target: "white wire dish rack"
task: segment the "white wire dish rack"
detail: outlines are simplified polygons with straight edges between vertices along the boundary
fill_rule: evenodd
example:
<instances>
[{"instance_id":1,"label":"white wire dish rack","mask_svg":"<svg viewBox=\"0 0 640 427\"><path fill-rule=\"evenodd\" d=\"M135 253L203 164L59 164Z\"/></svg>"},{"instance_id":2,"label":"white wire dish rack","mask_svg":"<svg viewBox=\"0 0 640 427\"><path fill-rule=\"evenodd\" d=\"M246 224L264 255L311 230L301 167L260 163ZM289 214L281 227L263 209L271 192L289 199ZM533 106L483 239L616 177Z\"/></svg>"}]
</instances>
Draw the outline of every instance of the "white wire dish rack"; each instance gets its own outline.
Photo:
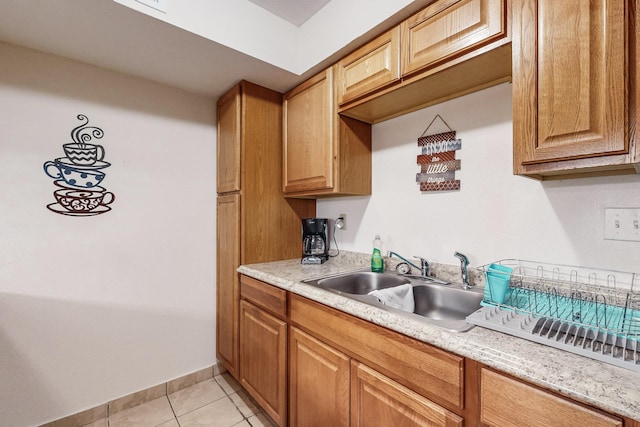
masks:
<instances>
[{"instance_id":1,"label":"white wire dish rack","mask_svg":"<svg viewBox=\"0 0 640 427\"><path fill-rule=\"evenodd\" d=\"M640 274L512 259L506 259L482 267L485 274L485 294L481 309L466 318L469 323L506 333L605 362L640 372ZM506 288L500 289L502 283Z\"/></svg>"}]
</instances>

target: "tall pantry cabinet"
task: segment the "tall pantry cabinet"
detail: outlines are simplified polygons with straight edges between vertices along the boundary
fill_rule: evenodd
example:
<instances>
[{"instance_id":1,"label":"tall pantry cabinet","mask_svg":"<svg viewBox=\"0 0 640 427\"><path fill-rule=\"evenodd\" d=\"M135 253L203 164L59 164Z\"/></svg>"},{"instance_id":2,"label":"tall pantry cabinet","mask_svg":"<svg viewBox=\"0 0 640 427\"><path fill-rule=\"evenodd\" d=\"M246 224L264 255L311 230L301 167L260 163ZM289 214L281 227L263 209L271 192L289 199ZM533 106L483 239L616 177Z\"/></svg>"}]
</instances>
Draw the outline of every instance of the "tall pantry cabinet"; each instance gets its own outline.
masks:
<instances>
[{"instance_id":1,"label":"tall pantry cabinet","mask_svg":"<svg viewBox=\"0 0 640 427\"><path fill-rule=\"evenodd\" d=\"M282 193L282 94L243 80L219 99L217 105L217 234L216 351L218 359L234 377L239 378L239 358L240 284L237 269L239 265L301 257L301 218L315 216L315 200L285 199Z\"/></svg>"}]
</instances>

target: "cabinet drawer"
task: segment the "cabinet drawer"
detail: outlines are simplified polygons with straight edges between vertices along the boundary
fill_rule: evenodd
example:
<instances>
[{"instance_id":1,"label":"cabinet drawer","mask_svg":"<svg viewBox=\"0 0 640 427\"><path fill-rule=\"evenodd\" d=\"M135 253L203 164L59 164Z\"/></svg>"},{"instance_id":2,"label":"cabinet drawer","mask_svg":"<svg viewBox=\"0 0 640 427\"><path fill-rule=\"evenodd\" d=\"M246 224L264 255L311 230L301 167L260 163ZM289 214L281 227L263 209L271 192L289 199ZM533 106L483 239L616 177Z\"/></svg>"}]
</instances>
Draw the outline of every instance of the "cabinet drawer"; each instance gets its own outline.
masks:
<instances>
[{"instance_id":1,"label":"cabinet drawer","mask_svg":"<svg viewBox=\"0 0 640 427\"><path fill-rule=\"evenodd\" d=\"M452 354L398 333L292 294L290 298L290 310L291 322L354 358L361 361L394 380L437 403L447 408L461 409L463 405L464 358Z\"/></svg>"},{"instance_id":2,"label":"cabinet drawer","mask_svg":"<svg viewBox=\"0 0 640 427\"><path fill-rule=\"evenodd\" d=\"M252 303L276 316L282 318L286 318L286 291L247 276L241 275L241 297L252 302Z\"/></svg>"},{"instance_id":3,"label":"cabinet drawer","mask_svg":"<svg viewBox=\"0 0 640 427\"><path fill-rule=\"evenodd\" d=\"M400 76L400 27L398 26L373 40L338 62L338 103L342 104L399 80Z\"/></svg>"},{"instance_id":4,"label":"cabinet drawer","mask_svg":"<svg viewBox=\"0 0 640 427\"><path fill-rule=\"evenodd\" d=\"M563 427L585 426L594 427L622 427L621 420L582 406L547 392L487 369L483 368L481 374L481 400L480 409L481 421L491 426L510 426L535 427L544 426Z\"/></svg>"},{"instance_id":5,"label":"cabinet drawer","mask_svg":"<svg viewBox=\"0 0 640 427\"><path fill-rule=\"evenodd\" d=\"M506 16L506 0L442 0L435 3L402 23L402 76L433 66L462 55L507 35Z\"/></svg>"}]
</instances>

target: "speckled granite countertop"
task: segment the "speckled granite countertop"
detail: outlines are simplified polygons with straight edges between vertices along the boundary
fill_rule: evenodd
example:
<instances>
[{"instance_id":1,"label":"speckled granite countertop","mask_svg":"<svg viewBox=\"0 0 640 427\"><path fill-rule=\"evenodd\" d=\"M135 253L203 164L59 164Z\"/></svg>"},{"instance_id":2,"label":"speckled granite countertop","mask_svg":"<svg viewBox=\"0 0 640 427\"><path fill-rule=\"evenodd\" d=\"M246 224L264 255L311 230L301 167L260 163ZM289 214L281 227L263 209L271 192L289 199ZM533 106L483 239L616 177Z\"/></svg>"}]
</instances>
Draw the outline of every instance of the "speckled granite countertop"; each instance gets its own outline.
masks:
<instances>
[{"instance_id":1,"label":"speckled granite countertop","mask_svg":"<svg viewBox=\"0 0 640 427\"><path fill-rule=\"evenodd\" d=\"M632 371L477 326L465 333L455 333L366 304L339 295L301 282L308 279L360 270L368 267L368 258L362 254L344 252L339 256L331 259L322 265L301 265L298 259L240 266L238 272L289 291L449 351L478 361L512 375L596 407L640 421L640 374ZM435 269L436 277L445 276L446 271L439 272Z\"/></svg>"}]
</instances>

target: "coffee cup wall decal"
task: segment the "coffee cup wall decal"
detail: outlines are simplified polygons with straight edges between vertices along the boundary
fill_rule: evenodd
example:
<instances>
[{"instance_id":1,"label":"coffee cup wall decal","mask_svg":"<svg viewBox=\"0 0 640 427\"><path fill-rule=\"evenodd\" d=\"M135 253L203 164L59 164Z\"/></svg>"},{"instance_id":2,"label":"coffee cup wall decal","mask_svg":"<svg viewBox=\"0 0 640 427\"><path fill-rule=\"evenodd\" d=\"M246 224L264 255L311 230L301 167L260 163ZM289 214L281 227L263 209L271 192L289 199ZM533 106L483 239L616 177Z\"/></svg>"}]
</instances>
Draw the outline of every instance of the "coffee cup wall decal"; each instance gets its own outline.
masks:
<instances>
[{"instance_id":1,"label":"coffee cup wall decal","mask_svg":"<svg viewBox=\"0 0 640 427\"><path fill-rule=\"evenodd\" d=\"M42 165L46 175L54 179L54 183L59 189L55 190L53 194L56 202L48 204L47 208L51 211L62 215L73 216L92 216L104 213L111 210L110 204L115 200L115 195L100 185L106 176L103 170L111 165L104 160L105 152L104 146L92 143L93 139L101 139L104 135L103 129L93 126L88 126L89 120L87 116L80 114L76 117L83 123L71 131L72 143L62 144L63 151L66 156L47 161Z\"/></svg>"},{"instance_id":2,"label":"coffee cup wall decal","mask_svg":"<svg viewBox=\"0 0 640 427\"><path fill-rule=\"evenodd\" d=\"M62 179L68 186L76 188L91 188L96 186L101 183L105 176L106 175L95 168L80 168L72 164L67 163L61 159L57 159L54 161L46 161L43 166L45 173L50 177L56 179Z\"/></svg>"},{"instance_id":3,"label":"coffee cup wall decal","mask_svg":"<svg viewBox=\"0 0 640 427\"><path fill-rule=\"evenodd\" d=\"M93 165L98 161L102 161L105 153L103 146L94 144L87 144L69 143L63 145L63 149L68 158L73 164L85 166Z\"/></svg>"},{"instance_id":4,"label":"coffee cup wall decal","mask_svg":"<svg viewBox=\"0 0 640 427\"><path fill-rule=\"evenodd\" d=\"M110 204L116 199L112 192L107 192L104 188L98 187L99 191L78 190L65 188L54 191L54 196L60 205L72 212L89 212L101 206L105 206Z\"/></svg>"}]
</instances>

